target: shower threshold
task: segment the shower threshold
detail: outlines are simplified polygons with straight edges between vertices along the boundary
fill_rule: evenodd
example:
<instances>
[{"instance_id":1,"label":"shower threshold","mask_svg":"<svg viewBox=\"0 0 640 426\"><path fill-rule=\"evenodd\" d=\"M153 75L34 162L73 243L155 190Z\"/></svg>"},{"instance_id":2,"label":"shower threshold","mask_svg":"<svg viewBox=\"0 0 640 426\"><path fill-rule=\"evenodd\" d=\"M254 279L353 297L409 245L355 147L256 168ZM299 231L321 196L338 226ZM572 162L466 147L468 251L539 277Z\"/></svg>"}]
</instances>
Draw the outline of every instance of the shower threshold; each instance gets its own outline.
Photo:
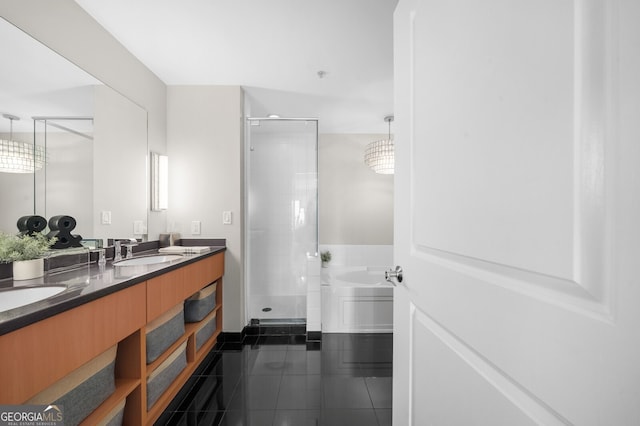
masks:
<instances>
[{"instance_id":1,"label":"shower threshold","mask_svg":"<svg viewBox=\"0 0 640 426\"><path fill-rule=\"evenodd\" d=\"M251 319L251 325L275 326L278 325L306 325L306 318L276 318L274 319Z\"/></svg>"}]
</instances>

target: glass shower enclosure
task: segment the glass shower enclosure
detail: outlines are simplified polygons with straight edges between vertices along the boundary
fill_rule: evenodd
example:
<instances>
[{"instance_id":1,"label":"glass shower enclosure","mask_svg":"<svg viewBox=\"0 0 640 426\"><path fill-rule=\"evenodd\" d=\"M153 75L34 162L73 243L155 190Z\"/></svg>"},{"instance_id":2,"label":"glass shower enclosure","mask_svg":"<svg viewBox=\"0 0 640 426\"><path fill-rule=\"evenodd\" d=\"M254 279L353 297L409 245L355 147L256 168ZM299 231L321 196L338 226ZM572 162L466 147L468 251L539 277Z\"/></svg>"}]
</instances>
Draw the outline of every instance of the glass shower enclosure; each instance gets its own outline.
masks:
<instances>
[{"instance_id":1,"label":"glass shower enclosure","mask_svg":"<svg viewBox=\"0 0 640 426\"><path fill-rule=\"evenodd\" d=\"M307 287L318 252L318 219L317 202L318 198L317 159L318 123L316 119L293 118L247 118L245 162L246 210L246 285L247 316L252 324L283 324L302 323L306 321Z\"/></svg>"}]
</instances>

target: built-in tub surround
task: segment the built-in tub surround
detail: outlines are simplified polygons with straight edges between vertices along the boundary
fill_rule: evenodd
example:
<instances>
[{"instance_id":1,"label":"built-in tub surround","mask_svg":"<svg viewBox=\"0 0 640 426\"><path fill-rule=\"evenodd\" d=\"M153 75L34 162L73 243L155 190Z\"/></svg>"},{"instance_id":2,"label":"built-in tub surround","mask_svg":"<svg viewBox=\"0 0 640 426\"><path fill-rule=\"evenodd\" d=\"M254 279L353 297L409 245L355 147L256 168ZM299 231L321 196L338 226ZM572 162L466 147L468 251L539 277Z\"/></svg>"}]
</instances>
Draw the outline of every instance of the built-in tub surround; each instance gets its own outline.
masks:
<instances>
[{"instance_id":1,"label":"built-in tub surround","mask_svg":"<svg viewBox=\"0 0 640 426\"><path fill-rule=\"evenodd\" d=\"M317 298L321 308L321 332L392 332L393 327L392 314L393 288L384 281L384 271L393 266L393 245L320 244L320 252L331 251L331 260L326 268L321 268L321 291L310 295L310 299Z\"/></svg>"},{"instance_id":2,"label":"built-in tub surround","mask_svg":"<svg viewBox=\"0 0 640 426\"><path fill-rule=\"evenodd\" d=\"M393 285L385 281L384 271L389 268L381 267L365 267L361 266L349 267L334 266L329 268L323 268L321 275L322 283L321 289L322 305L322 333L361 333L383 332L388 333L393 331Z\"/></svg>"}]
</instances>

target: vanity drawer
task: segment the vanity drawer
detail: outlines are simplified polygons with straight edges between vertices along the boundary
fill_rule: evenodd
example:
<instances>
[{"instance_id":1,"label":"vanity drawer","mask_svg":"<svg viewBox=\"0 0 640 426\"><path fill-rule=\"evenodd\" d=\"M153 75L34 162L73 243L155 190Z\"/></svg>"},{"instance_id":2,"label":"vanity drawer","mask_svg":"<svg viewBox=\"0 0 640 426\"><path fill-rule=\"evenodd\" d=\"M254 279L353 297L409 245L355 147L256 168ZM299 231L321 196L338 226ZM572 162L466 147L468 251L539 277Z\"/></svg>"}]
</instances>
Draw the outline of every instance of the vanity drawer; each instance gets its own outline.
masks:
<instances>
[{"instance_id":1,"label":"vanity drawer","mask_svg":"<svg viewBox=\"0 0 640 426\"><path fill-rule=\"evenodd\" d=\"M150 322L157 318L164 313L178 304L182 303L186 297L183 297L184 267L151 279L147 281L147 322Z\"/></svg>"},{"instance_id":2,"label":"vanity drawer","mask_svg":"<svg viewBox=\"0 0 640 426\"><path fill-rule=\"evenodd\" d=\"M186 299L206 286L221 278L224 272L224 253L220 253L190 265L184 268L185 294L183 300Z\"/></svg>"},{"instance_id":3,"label":"vanity drawer","mask_svg":"<svg viewBox=\"0 0 640 426\"><path fill-rule=\"evenodd\" d=\"M151 279L147 281L147 322L150 322L179 303L183 303L187 299L206 286L221 278L224 271L224 254L220 253L215 255Z\"/></svg>"}]
</instances>

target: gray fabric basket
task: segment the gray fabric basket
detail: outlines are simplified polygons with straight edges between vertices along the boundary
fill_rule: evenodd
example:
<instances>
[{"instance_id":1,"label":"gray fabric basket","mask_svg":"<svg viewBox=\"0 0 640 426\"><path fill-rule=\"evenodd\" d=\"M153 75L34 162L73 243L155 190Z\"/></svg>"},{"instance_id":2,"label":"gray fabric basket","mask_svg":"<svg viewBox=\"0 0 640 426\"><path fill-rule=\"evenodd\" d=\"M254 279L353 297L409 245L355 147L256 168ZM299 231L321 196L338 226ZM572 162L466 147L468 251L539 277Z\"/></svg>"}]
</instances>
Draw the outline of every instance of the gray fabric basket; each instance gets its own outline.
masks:
<instances>
[{"instance_id":1,"label":"gray fabric basket","mask_svg":"<svg viewBox=\"0 0 640 426\"><path fill-rule=\"evenodd\" d=\"M185 322L198 322L205 318L215 308L216 302L216 291L217 283L213 283L196 293L186 300L184 305L185 315Z\"/></svg>"},{"instance_id":2,"label":"gray fabric basket","mask_svg":"<svg viewBox=\"0 0 640 426\"><path fill-rule=\"evenodd\" d=\"M184 322L184 314L182 305L178 305L147 325L146 340L146 363L149 364L154 361L175 342L185 333Z\"/></svg>"},{"instance_id":3,"label":"gray fabric basket","mask_svg":"<svg viewBox=\"0 0 640 426\"><path fill-rule=\"evenodd\" d=\"M204 343L209 340L209 339L214 333L216 329L216 316L214 315L210 319L200 326L196 334L196 351L199 351Z\"/></svg>"},{"instance_id":4,"label":"gray fabric basket","mask_svg":"<svg viewBox=\"0 0 640 426\"><path fill-rule=\"evenodd\" d=\"M117 352L117 345L99 355L27 401L30 404L46 404L63 406L64 425L76 425L80 423L105 401L108 397L115 392L115 359Z\"/></svg>"},{"instance_id":5,"label":"gray fabric basket","mask_svg":"<svg viewBox=\"0 0 640 426\"><path fill-rule=\"evenodd\" d=\"M150 410L160 397L187 365L186 358L186 342L179 346L158 368L151 373L147 380L147 410Z\"/></svg>"},{"instance_id":6,"label":"gray fabric basket","mask_svg":"<svg viewBox=\"0 0 640 426\"><path fill-rule=\"evenodd\" d=\"M90 377L70 392L53 402L53 405L62 405L63 411L65 425L77 425L89 415L109 397L115 390L115 381L114 374L115 360L97 373Z\"/></svg>"}]
</instances>

